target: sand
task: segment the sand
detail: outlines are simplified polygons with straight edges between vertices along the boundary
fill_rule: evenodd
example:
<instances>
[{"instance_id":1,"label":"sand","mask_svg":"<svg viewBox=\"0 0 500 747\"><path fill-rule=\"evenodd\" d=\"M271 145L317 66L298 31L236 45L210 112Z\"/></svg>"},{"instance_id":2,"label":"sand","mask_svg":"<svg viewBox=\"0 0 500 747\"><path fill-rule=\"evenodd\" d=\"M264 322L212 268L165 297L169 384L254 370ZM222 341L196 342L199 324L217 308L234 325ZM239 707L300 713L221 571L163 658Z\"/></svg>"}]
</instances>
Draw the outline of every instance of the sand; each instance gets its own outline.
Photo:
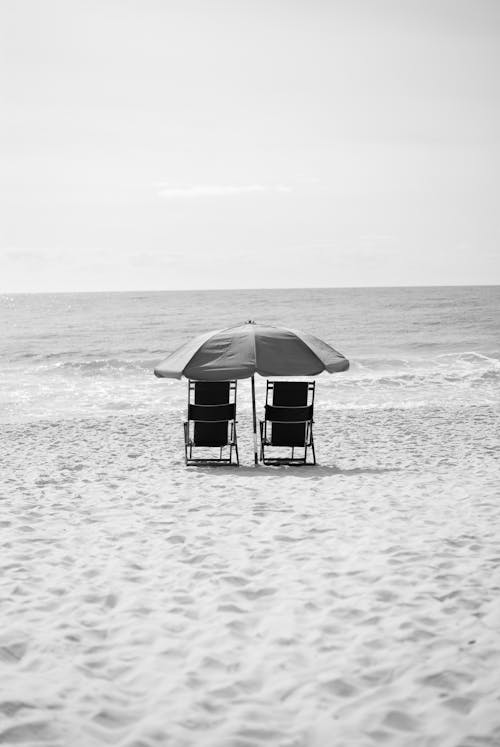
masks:
<instances>
[{"instance_id":1,"label":"sand","mask_svg":"<svg viewBox=\"0 0 500 747\"><path fill-rule=\"evenodd\" d=\"M324 412L315 427L320 467L253 469L245 422L240 425L240 446L245 463L239 468L184 468L180 423L167 423L162 416L50 421L4 425L1 433L0 554L0 743L52 747L147 747L200 745L210 747L359 747L379 745L422 747L475 747L500 744L500 490L500 444L491 408Z\"/></svg>"}]
</instances>

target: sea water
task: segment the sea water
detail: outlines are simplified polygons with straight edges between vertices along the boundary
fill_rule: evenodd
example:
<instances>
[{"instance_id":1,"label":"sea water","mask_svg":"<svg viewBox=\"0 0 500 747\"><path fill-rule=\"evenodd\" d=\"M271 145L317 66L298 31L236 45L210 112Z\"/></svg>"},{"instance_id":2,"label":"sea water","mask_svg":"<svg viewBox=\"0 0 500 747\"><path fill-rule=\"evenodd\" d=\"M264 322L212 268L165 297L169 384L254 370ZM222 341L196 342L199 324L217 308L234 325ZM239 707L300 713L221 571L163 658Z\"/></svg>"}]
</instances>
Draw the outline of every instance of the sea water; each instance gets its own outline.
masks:
<instances>
[{"instance_id":1,"label":"sea water","mask_svg":"<svg viewBox=\"0 0 500 747\"><path fill-rule=\"evenodd\" d=\"M301 329L321 337L351 360L349 372L318 377L317 405L330 410L448 407L458 409L476 405L500 406L500 286L460 287L250 290L0 295L0 420L4 422L92 417L184 411L186 399L185 381L159 380L153 376L153 366L188 339L208 330L230 326L249 320ZM249 408L249 398L240 398L239 408Z\"/></svg>"}]
</instances>

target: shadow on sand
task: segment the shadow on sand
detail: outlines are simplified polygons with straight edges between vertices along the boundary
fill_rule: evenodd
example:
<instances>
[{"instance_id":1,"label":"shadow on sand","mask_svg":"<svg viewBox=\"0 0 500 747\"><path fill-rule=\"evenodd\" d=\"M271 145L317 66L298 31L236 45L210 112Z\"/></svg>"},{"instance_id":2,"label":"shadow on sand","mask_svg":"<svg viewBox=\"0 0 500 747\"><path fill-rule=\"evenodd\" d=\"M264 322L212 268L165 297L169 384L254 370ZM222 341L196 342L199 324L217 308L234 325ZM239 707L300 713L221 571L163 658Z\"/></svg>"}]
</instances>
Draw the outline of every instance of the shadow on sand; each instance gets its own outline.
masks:
<instances>
[{"instance_id":1,"label":"shadow on sand","mask_svg":"<svg viewBox=\"0 0 500 747\"><path fill-rule=\"evenodd\" d=\"M237 478L250 478L257 479L267 477L279 479L289 476L311 479L316 479L329 476L352 476L372 474L379 474L403 471L403 468L393 467L363 467L348 469L342 469L335 466L307 465L253 466L244 466L215 465L211 466L201 466L189 468L199 473L213 474L222 472Z\"/></svg>"}]
</instances>

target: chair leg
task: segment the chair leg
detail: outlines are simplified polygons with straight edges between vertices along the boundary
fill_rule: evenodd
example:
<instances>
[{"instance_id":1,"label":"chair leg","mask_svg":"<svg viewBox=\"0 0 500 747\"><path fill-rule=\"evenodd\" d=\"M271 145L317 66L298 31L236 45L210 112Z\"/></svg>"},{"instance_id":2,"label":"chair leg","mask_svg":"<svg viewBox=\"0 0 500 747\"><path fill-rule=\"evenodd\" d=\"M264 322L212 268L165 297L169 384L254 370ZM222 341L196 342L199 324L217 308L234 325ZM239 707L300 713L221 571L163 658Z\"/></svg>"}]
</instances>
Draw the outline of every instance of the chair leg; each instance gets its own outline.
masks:
<instances>
[{"instance_id":1,"label":"chair leg","mask_svg":"<svg viewBox=\"0 0 500 747\"><path fill-rule=\"evenodd\" d=\"M184 423L184 440L185 458L185 462L187 466L188 460L188 444L189 438L188 427L186 423Z\"/></svg>"},{"instance_id":2,"label":"chair leg","mask_svg":"<svg viewBox=\"0 0 500 747\"><path fill-rule=\"evenodd\" d=\"M232 457L233 447L234 447L236 458L236 465L239 466L239 459L237 441L236 427L235 423L231 423L231 435L230 458L230 464L232 464Z\"/></svg>"}]
</instances>

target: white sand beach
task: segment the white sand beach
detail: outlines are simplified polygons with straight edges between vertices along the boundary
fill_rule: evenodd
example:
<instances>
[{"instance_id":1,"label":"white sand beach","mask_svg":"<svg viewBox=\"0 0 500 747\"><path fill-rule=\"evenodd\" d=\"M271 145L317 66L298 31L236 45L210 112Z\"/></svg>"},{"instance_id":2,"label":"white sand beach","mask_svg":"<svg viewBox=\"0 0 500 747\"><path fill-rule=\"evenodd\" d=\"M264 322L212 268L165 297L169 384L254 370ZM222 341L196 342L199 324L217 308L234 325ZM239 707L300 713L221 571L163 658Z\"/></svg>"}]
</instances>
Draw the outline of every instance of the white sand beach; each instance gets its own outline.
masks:
<instances>
[{"instance_id":1,"label":"white sand beach","mask_svg":"<svg viewBox=\"0 0 500 747\"><path fill-rule=\"evenodd\" d=\"M500 441L491 408L318 412L316 434L319 467L252 468L247 411L240 426L241 468L184 468L180 424L159 416L133 416L5 424L2 428L0 579L0 744L60 747L164 747L258 747L265 745L280 747L476 747L500 745L500 555L498 542L500 469Z\"/></svg>"}]
</instances>

